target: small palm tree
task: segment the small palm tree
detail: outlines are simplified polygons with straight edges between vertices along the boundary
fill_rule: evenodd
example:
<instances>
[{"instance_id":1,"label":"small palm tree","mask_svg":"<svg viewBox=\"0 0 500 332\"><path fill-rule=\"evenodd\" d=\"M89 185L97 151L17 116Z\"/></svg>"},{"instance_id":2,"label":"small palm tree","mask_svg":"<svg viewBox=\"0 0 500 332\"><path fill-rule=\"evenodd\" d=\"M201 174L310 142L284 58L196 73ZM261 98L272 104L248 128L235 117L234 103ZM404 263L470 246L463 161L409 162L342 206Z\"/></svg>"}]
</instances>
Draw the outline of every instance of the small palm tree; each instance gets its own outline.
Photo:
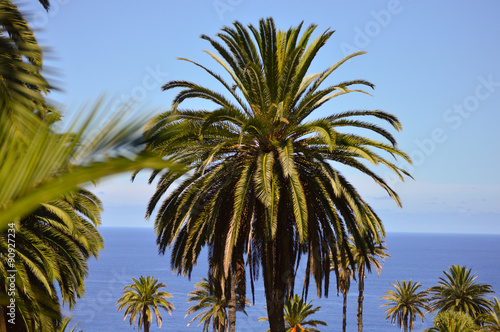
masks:
<instances>
[{"instance_id":1,"label":"small palm tree","mask_svg":"<svg viewBox=\"0 0 500 332\"><path fill-rule=\"evenodd\" d=\"M492 305L491 301L485 298L485 295L492 293L492 285L476 283L477 276L471 275L471 270L463 266L452 265L448 272L444 271L446 278L440 277L438 285L430 288L431 296L431 307L432 311L460 311L469 315L474 319L492 309Z\"/></svg>"},{"instance_id":2,"label":"small palm tree","mask_svg":"<svg viewBox=\"0 0 500 332\"><path fill-rule=\"evenodd\" d=\"M365 241L365 246L355 246L351 238L349 244L349 253L339 248L336 261L332 258L331 270L335 270L337 264L340 264L340 270L338 276L338 289L343 293L343 331L346 332L347 316L347 294L350 288L351 279L355 279L356 272L358 276L358 296L357 317L358 331L361 332L363 329L363 320L364 284L364 280L366 277L366 271L370 272L373 266L379 276L386 257L391 257L387 253L387 249L384 242L377 243L370 237L364 237Z\"/></svg>"},{"instance_id":3,"label":"small palm tree","mask_svg":"<svg viewBox=\"0 0 500 332\"><path fill-rule=\"evenodd\" d=\"M166 299L172 297L170 293L163 291L159 291L160 288L167 287L164 283L159 282L151 276L145 277L141 276L139 280L133 278L134 284L129 285L124 288L123 295L117 302L116 305L119 305L118 310L119 311L126 308L124 315L124 320L126 320L127 316L130 316L130 323L135 329L135 321L138 315L139 316L138 327L140 330L144 326L144 332L148 332L153 318L153 311L156 318L157 324L161 329L162 323L162 317L159 311L159 308L164 308L170 315L175 306Z\"/></svg>"},{"instance_id":4,"label":"small palm tree","mask_svg":"<svg viewBox=\"0 0 500 332\"><path fill-rule=\"evenodd\" d=\"M479 327L475 324L473 319L468 315L462 312L444 311L437 314L434 320L434 327L424 330L424 332L472 332L479 331Z\"/></svg>"},{"instance_id":5,"label":"small palm tree","mask_svg":"<svg viewBox=\"0 0 500 332\"><path fill-rule=\"evenodd\" d=\"M426 291L416 292L421 286L420 282L413 283L411 279L408 283L406 280L398 281L396 279L396 284L391 284L396 289L385 292L387 295L380 297L390 302L387 302L380 307L388 306L385 312L387 320L390 320L393 325L397 323L405 332L413 330L417 315L424 321L425 314L421 309L429 310L427 297L429 293Z\"/></svg>"},{"instance_id":6,"label":"small palm tree","mask_svg":"<svg viewBox=\"0 0 500 332\"><path fill-rule=\"evenodd\" d=\"M188 326L195 320L200 319L198 326L203 323L203 332L208 332L211 324L214 331L225 331L229 324L227 309L229 304L227 299L224 298L222 290L219 284L205 278L202 278L200 282L195 285L196 289L188 294L190 297L187 302L198 302L194 306L190 307L187 311L186 317L195 312L202 310L205 310L190 320ZM242 301L236 299L236 310L246 313L243 306L241 305ZM249 303L246 299L243 303Z\"/></svg>"},{"instance_id":7,"label":"small palm tree","mask_svg":"<svg viewBox=\"0 0 500 332\"><path fill-rule=\"evenodd\" d=\"M342 331L346 332L347 320L347 295L350 289L351 281L355 276L352 262L349 255L343 250L337 250L337 257L338 265L340 266L338 276L338 285L337 289L342 293L343 297L343 308ZM332 254L331 260L332 262L336 261ZM335 269L333 262L332 264L332 269Z\"/></svg>"},{"instance_id":8,"label":"small palm tree","mask_svg":"<svg viewBox=\"0 0 500 332\"><path fill-rule=\"evenodd\" d=\"M494 303L492 308L491 311L484 315L484 330L490 332L500 332L500 303L498 299L499 298L494 298Z\"/></svg>"},{"instance_id":9,"label":"small palm tree","mask_svg":"<svg viewBox=\"0 0 500 332\"><path fill-rule=\"evenodd\" d=\"M284 316L287 332L320 332L315 327L319 325L327 326L326 322L319 320L305 320L310 316L314 314L322 308L318 307L313 308L312 300L307 303L300 297L296 294L292 297L287 297L284 308ZM268 321L267 317L258 319L260 321Z\"/></svg>"}]
</instances>

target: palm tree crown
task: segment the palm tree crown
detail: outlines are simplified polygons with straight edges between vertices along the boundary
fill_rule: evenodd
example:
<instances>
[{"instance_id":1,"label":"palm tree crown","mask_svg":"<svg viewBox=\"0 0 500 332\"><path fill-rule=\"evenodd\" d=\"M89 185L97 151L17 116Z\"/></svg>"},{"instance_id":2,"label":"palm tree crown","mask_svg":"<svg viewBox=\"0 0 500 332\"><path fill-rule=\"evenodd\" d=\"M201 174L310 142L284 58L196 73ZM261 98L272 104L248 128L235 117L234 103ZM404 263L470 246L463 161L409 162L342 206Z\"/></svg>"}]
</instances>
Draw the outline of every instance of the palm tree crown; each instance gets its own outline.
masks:
<instances>
[{"instance_id":1,"label":"palm tree crown","mask_svg":"<svg viewBox=\"0 0 500 332\"><path fill-rule=\"evenodd\" d=\"M443 271L446 278L440 277L438 285L430 288L431 296L431 307L433 311L446 311L450 310L463 312L469 315L473 318L477 318L480 314L486 314L492 307L491 301L484 296L493 292L491 285L478 283L476 282L477 276L472 275L472 271L464 266L454 265L447 271Z\"/></svg>"},{"instance_id":2,"label":"palm tree crown","mask_svg":"<svg viewBox=\"0 0 500 332\"><path fill-rule=\"evenodd\" d=\"M382 305L381 307L387 306L386 312L386 319L391 321L392 324L397 324L404 329L405 332L409 330L412 331L418 314L423 323L425 313L422 309L427 310L429 309L427 296L429 292L425 291L417 292L421 285L419 282L413 283L411 279L408 283L406 280L398 281L396 279L396 284L391 284L396 289L385 292L387 295L380 297L389 302Z\"/></svg>"},{"instance_id":3,"label":"palm tree crown","mask_svg":"<svg viewBox=\"0 0 500 332\"><path fill-rule=\"evenodd\" d=\"M365 161L386 166L402 178L408 173L383 157L384 153L410 161L406 154L399 150L392 135L383 127L358 119L364 117L385 121L398 130L402 128L396 117L383 111L351 111L331 114L313 121L310 116L328 101L343 94L363 91L352 86L373 87L372 83L358 79L326 87L321 84L343 63L363 52L352 54L320 73L308 74L309 66L316 55L333 33L327 30L309 44L316 26L310 25L301 36L302 24L286 31L277 31L272 19L262 19L257 28L251 25L247 28L237 21L217 35L223 44L207 36L203 36L219 54L205 51L224 68L232 83L203 65L185 59L204 70L222 85L228 96L191 82L178 80L165 83L163 90L182 89L173 100L172 109L153 120L145 134L151 149L189 165L189 171L173 191L167 191L180 176L171 172L153 172L151 180L160 175L158 186L149 203L147 217L151 214L163 195L167 196L157 212L155 223L160 250L164 251L173 243L171 265L180 272L189 274L203 246L209 245L212 272L226 279L236 258L245 256L250 270L251 282L257 276L256 268L261 265L272 331L284 330L282 311L285 295L293 293L295 266L301 253L307 256L306 285L311 275L316 281L318 296L329 291L330 253L347 244L349 234L362 252L366 245L360 234L364 229L369 236L377 239L384 234L382 222L351 184L332 165L343 164L358 169L373 179L399 204L398 196L385 181L365 165ZM184 99L205 98L217 105L214 111L179 109ZM386 142L339 131L347 127L361 128L381 136Z\"/></svg>"},{"instance_id":4,"label":"palm tree crown","mask_svg":"<svg viewBox=\"0 0 500 332\"><path fill-rule=\"evenodd\" d=\"M138 280L133 278L134 283L125 287L121 298L117 301L118 311L125 309L124 316L124 320L130 315L130 323L135 329L135 321L139 315L138 326L139 329L143 327L145 332L148 331L153 319L153 312L156 319L158 327L162 327L162 317L159 311L160 308L166 310L170 315L175 306L166 299L173 296L169 293L164 291L160 291L161 288L168 287L163 283L159 282L151 276L146 277L142 276Z\"/></svg>"},{"instance_id":5,"label":"palm tree crown","mask_svg":"<svg viewBox=\"0 0 500 332\"><path fill-rule=\"evenodd\" d=\"M319 325L327 326L326 322L319 320L308 320L309 317L321 309L321 307L313 307L312 300L307 303L298 295L296 294L292 297L287 297L284 308L284 316L287 332L320 332L315 327ZM259 321L267 321L269 318L260 318Z\"/></svg>"}]
</instances>

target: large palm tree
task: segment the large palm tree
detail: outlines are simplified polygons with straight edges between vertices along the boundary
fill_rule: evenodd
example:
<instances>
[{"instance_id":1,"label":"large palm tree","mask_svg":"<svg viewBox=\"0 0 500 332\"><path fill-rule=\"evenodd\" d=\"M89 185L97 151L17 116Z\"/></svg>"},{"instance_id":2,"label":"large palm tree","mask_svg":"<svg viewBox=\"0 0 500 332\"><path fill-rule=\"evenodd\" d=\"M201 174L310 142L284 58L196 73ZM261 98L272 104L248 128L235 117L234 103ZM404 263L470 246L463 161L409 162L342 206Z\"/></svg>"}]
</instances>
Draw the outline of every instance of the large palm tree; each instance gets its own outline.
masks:
<instances>
[{"instance_id":1,"label":"large palm tree","mask_svg":"<svg viewBox=\"0 0 500 332\"><path fill-rule=\"evenodd\" d=\"M313 307L312 300L306 303L299 295L296 294L292 297L287 297L284 308L284 318L287 332L320 332L316 328L318 325L327 326L326 322L319 320L312 320L308 318L321 309L321 307ZM260 318L259 321L267 321L269 318Z\"/></svg>"},{"instance_id":2,"label":"large palm tree","mask_svg":"<svg viewBox=\"0 0 500 332\"><path fill-rule=\"evenodd\" d=\"M474 319L483 314L486 314L492 307L491 301L484 296L493 293L491 285L478 283L476 280L478 276L472 275L472 270L460 265L452 265L448 271L443 271L446 278L440 277L438 285L430 288L431 296L431 307L433 311L458 311L463 312L469 315Z\"/></svg>"},{"instance_id":3,"label":"large palm tree","mask_svg":"<svg viewBox=\"0 0 500 332\"><path fill-rule=\"evenodd\" d=\"M158 309L165 309L170 315L175 307L167 299L173 296L169 293L159 289L167 287L164 283L159 282L151 276L141 276L138 280L133 278L134 283L125 287L121 298L117 301L118 311L125 309L124 316L124 321L129 315L130 323L135 329L135 322L138 316L138 327L140 330L143 326L145 332L148 332L153 319L153 313L156 318L157 325L161 328L162 324L162 317Z\"/></svg>"},{"instance_id":4,"label":"large palm tree","mask_svg":"<svg viewBox=\"0 0 500 332\"><path fill-rule=\"evenodd\" d=\"M190 299L189 297L188 302L197 302L196 304L190 307L187 311L186 317L189 315L201 310L205 310L192 318L188 325L198 319L200 320L198 326L203 323L203 331L208 332L212 325L212 331L218 331L222 332L229 329L229 320L228 313L229 301L223 295L221 284L212 279L202 278L202 281L196 284L197 289L189 293ZM240 304L249 302L245 299L242 302L235 297L236 311L241 311L245 313L245 307Z\"/></svg>"},{"instance_id":5,"label":"large palm tree","mask_svg":"<svg viewBox=\"0 0 500 332\"><path fill-rule=\"evenodd\" d=\"M315 279L318 297L329 292L330 254L340 247L347 247L349 234L361 252L368 253L368 248L361 232L379 242L384 233L382 221L348 181L335 168L336 164L348 165L364 173L382 187L399 204L398 196L384 180L367 167L365 161L386 166L402 178L406 172L384 157L390 155L408 160L406 154L399 150L392 135L386 129L359 118L382 120L398 130L402 128L396 117L383 111L351 111L336 113L324 107L327 101L344 94L364 91L354 86L373 87L372 83L358 79L324 87L322 83L342 64L363 52L348 56L321 73L308 73L310 64L318 52L334 32L327 30L309 43L316 26L312 25L301 34L302 24L286 31L276 31L273 19L262 19L257 27L251 25L247 28L237 21L232 27L226 27L216 36L223 42L202 35L218 53L206 52L224 68L230 81L201 64L195 63L221 84L227 95L188 81L171 81L163 86L163 90L182 89L173 100L172 109L153 120L145 134L151 149L165 156L170 156L189 165L189 171L183 178L171 172L153 172L151 179L160 178L147 210L147 216L151 215L161 198L166 196L157 211L155 223L159 248L163 252L172 244L172 264L174 269L189 274L203 246L209 246L210 265L214 274L226 279L237 258L246 257L252 282L258 275L256 268L262 267L269 320L272 331L284 331L283 308L285 296L293 294L296 264L300 255L307 255L306 286L311 276ZM190 98L208 99L216 105L213 111L180 109L179 104ZM366 129L368 133L379 134L386 142L342 131L350 127ZM320 119L311 119L318 109L326 111Z\"/></svg>"},{"instance_id":6,"label":"large palm tree","mask_svg":"<svg viewBox=\"0 0 500 332\"><path fill-rule=\"evenodd\" d=\"M391 320L392 325L397 324L407 332L409 328L412 332L417 315L424 321L425 311L421 310L428 310L428 291L417 291L421 286L420 282L413 283L411 279L408 283L405 279L401 281L396 280L396 284L390 284L394 286L395 290L390 290L385 293L388 294L381 297L381 298L389 302L384 304L380 307L388 307L385 311L387 320Z\"/></svg>"},{"instance_id":7,"label":"large palm tree","mask_svg":"<svg viewBox=\"0 0 500 332\"><path fill-rule=\"evenodd\" d=\"M484 329L489 332L500 332L500 301L495 296L494 301L494 303L492 309L488 313L484 315Z\"/></svg>"},{"instance_id":8,"label":"large palm tree","mask_svg":"<svg viewBox=\"0 0 500 332\"><path fill-rule=\"evenodd\" d=\"M100 223L101 203L97 197L87 190L82 189L77 192L60 199L42 204L37 210L30 215L20 220L16 228L15 237L16 254L12 266L9 260L2 259L8 257L10 238L8 234L0 236L0 254L2 258L0 265L0 284L6 285L0 290L0 295L6 297L10 290L8 278L13 274L9 271L15 270L15 294L16 308L18 312L18 322L16 327L29 331L53 331L59 323L60 317L60 310L59 301L55 288L54 282L59 285L62 303L66 303L73 309L77 299L83 295L85 290L84 281L87 274L87 258L96 257L103 246L103 241L96 228ZM1 302L0 307L2 318L6 318L7 307Z\"/></svg>"}]
</instances>

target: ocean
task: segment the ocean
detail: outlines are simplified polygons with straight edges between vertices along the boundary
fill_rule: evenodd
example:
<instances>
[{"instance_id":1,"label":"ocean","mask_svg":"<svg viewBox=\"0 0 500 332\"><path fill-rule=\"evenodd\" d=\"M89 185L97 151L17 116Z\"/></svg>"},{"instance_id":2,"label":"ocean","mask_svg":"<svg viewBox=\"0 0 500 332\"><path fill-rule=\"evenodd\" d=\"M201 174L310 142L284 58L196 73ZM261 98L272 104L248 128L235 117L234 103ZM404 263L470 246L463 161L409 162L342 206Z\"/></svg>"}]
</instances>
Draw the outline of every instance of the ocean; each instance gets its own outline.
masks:
<instances>
[{"instance_id":1,"label":"ocean","mask_svg":"<svg viewBox=\"0 0 500 332\"><path fill-rule=\"evenodd\" d=\"M166 291L174 295L170 300L175 306L172 316L162 310L163 323L161 329L157 328L155 320L150 331L202 331L202 326L197 327L198 321L193 322L188 328L187 324L194 315L185 318L186 311L192 304L187 303L188 293L193 290L196 283L206 276L207 266L206 255L201 256L190 280L171 272L169 255L158 256L154 231L149 228L100 228L105 241L105 247L98 260L92 259L89 263L89 274L86 280L86 293L73 311L65 310L65 315L74 315L72 323L80 322L76 331L94 332L133 331L128 320L124 321L123 310L118 312L115 303L121 296L124 286L132 283L132 278L151 275L167 285ZM399 327L391 325L385 318L384 309L379 307L386 302L380 298L388 290L392 289L390 282L411 279L422 284L421 290L436 285L439 277L444 276L443 271L452 265L465 265L471 268L478 277L478 282L492 284L496 297L500 291L500 235L480 235L389 233L386 240L391 257L386 259L380 276L374 271L365 278L364 325L364 332L400 331ZM313 306L322 306L314 318L327 322L329 327L319 327L323 331L341 331L342 321L342 296L337 296L333 278L329 298L316 298L315 283L311 283L308 300L313 299ZM255 287L255 304L246 309L248 316L238 312L236 326L236 331L265 331L269 328L266 322L259 322L258 318L266 316L263 284L261 277ZM348 297L348 331L357 331L356 319L357 285L353 280ZM418 319L413 330L417 332L432 326L432 317L427 315L423 324ZM303 280L300 276L296 282L296 292L300 294ZM247 296L251 301L250 287Z\"/></svg>"}]
</instances>

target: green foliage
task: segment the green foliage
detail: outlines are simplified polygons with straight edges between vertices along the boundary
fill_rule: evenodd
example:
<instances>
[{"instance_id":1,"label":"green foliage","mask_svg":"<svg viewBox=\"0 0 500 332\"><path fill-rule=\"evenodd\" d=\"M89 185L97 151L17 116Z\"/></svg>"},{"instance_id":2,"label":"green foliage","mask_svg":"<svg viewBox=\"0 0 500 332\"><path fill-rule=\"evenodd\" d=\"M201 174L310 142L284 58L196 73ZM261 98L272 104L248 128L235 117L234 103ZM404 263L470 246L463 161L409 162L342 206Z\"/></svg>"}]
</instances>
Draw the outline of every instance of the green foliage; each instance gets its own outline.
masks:
<instances>
[{"instance_id":1,"label":"green foliage","mask_svg":"<svg viewBox=\"0 0 500 332\"><path fill-rule=\"evenodd\" d=\"M306 285L312 275L316 282L318 296L329 293L330 253L341 247L347 248L348 236L352 236L355 246L364 247L362 233L378 242L385 235L381 220L348 181L336 170L335 165L346 165L361 171L383 188L400 205L399 198L384 180L373 172L364 162L386 166L402 179L407 173L385 157L399 157L409 162L408 156L398 148L392 134L380 126L360 119L365 118L387 123L398 131L402 126L394 115L381 111L351 111L339 113L329 112L324 118L312 120L318 109L326 110L326 102L341 95L373 87L372 83L358 79L327 86L322 83L342 64L362 52L349 56L322 72L314 74L308 73L311 62L333 32L327 31L310 41L316 26L312 25L302 31L302 25L285 31L276 30L273 20L269 18L247 28L237 21L217 34L218 40L202 36L217 52L205 51L226 71L229 81L203 65L184 59L202 69L219 83L224 94L188 81L179 80L167 82L163 90L180 89L172 104L172 110L158 116L150 123L145 135L151 150L189 166L184 176L168 171L151 173L151 181L159 177L157 188L148 205L147 216L151 215L163 197L154 221L160 250L164 251L172 245L172 268L189 276L203 246L209 246L212 274L226 279L231 265L245 257L249 267L252 283L258 274L257 269L261 265L271 318L280 319L285 294L291 294L294 287L294 269L300 255L307 255ZM214 103L215 109L211 111L180 109L185 99L206 99ZM350 129L361 129L383 140L375 139L349 133Z\"/></svg>"},{"instance_id":2,"label":"green foliage","mask_svg":"<svg viewBox=\"0 0 500 332\"><path fill-rule=\"evenodd\" d=\"M341 291L344 299L343 318L343 331L346 331L347 319L346 313L347 307L347 294L350 288L351 279L355 279L357 273L358 283L358 297L357 320L358 326L362 327L362 320L364 293L364 280L366 277L366 271L370 272L373 266L379 275L386 257L390 257L387 253L387 249L383 243L371 243L373 240L368 237L364 246L355 246L350 238L349 245L349 250L338 250L337 255L331 257L331 268L335 271L336 265L340 267L337 283L337 289Z\"/></svg>"},{"instance_id":3,"label":"green foliage","mask_svg":"<svg viewBox=\"0 0 500 332\"><path fill-rule=\"evenodd\" d=\"M73 317L73 316L69 317L64 317L62 321L60 326L58 327L57 332L66 332L66 330L68 327L70 322ZM76 328L79 323L78 323L68 332L76 332ZM83 330L79 330L78 332L83 332Z\"/></svg>"},{"instance_id":4,"label":"green foliage","mask_svg":"<svg viewBox=\"0 0 500 332\"><path fill-rule=\"evenodd\" d=\"M218 283L211 279L202 278L202 281L195 284L196 289L188 294L190 297L188 300L189 303L193 302L197 302L196 304L190 307L187 311L186 317L198 311L205 310L198 314L189 321L188 326L194 321L198 319L200 320L198 326L203 323L203 331L208 332L212 324L212 331L226 331L228 324L228 317L227 312L228 304L228 300L224 297L220 283ZM243 303L248 304L248 300L244 299L242 300L237 300L237 311L245 312Z\"/></svg>"},{"instance_id":5,"label":"green foliage","mask_svg":"<svg viewBox=\"0 0 500 332\"><path fill-rule=\"evenodd\" d=\"M322 308L320 307L313 307L312 300L306 303L299 295L296 294L292 297L287 297L284 308L284 316L287 332L320 332L316 328L318 325L327 326L326 322L319 320L310 320L309 317L313 315ZM259 321L268 321L268 317L264 318L259 318Z\"/></svg>"},{"instance_id":6,"label":"green foliage","mask_svg":"<svg viewBox=\"0 0 500 332\"><path fill-rule=\"evenodd\" d=\"M485 314L483 314L481 318L484 328L485 331L492 332L500 332L500 301L495 296L493 305L491 310Z\"/></svg>"},{"instance_id":7,"label":"green foliage","mask_svg":"<svg viewBox=\"0 0 500 332\"><path fill-rule=\"evenodd\" d=\"M434 327L424 330L424 332L473 332L480 331L480 328L475 324L473 319L467 314L462 312L452 311L440 311L436 316L434 320Z\"/></svg>"},{"instance_id":8,"label":"green foliage","mask_svg":"<svg viewBox=\"0 0 500 332\"><path fill-rule=\"evenodd\" d=\"M124 316L124 321L129 316L130 325L135 329L135 322L138 316L138 329L144 327L144 331L148 331L153 319L153 312L156 319L157 324L160 329L162 325L162 317L158 309L165 309L170 315L175 306L166 299L173 296L169 293L164 291L160 291L161 288L167 287L165 284L160 282L152 276L141 276L138 280L133 278L134 283L125 287L121 298L117 301L118 311L125 309Z\"/></svg>"},{"instance_id":9,"label":"green foliage","mask_svg":"<svg viewBox=\"0 0 500 332\"><path fill-rule=\"evenodd\" d=\"M60 306L54 283L59 285L62 303L68 303L70 308L74 307L77 299L83 295L85 290L84 283L88 268L87 259L91 257L97 257L99 252L103 247L103 240L96 228L100 223L100 215L102 208L100 200L88 190L81 189L56 200L44 203L30 215L21 219L15 228L15 245L16 253L12 264L7 258L11 241L10 232L0 236L0 284L6 285L0 290L0 295L7 296L8 292L8 278L11 274L10 270L16 270L15 289L16 307L19 313L19 319L28 331L53 331L60 318Z\"/></svg>"},{"instance_id":10,"label":"green foliage","mask_svg":"<svg viewBox=\"0 0 500 332\"><path fill-rule=\"evenodd\" d=\"M1 323L5 322L5 306L8 300L6 278L11 276L7 270L16 270L15 291L16 308L18 316L17 327L27 331L54 331L61 323L61 301L74 308L76 300L84 294L84 279L87 274L87 258L96 257L103 244L96 227L100 222L101 203L97 197L80 187L103 177L144 167L163 168L171 164L143 151L142 127L146 121L146 116L131 116L129 107L122 107L113 115L109 115L109 109L115 108L112 102L106 104L101 100L89 112L86 108L79 111L82 115L60 133L51 126L62 117L47 105L45 98L51 87L43 76L42 50L28 24L16 5L7 0L0 0L0 256L0 296ZM15 256L13 260L8 259L11 238L7 229L9 223L9 230L15 231ZM61 299L56 296L56 285L60 287ZM47 10L50 1L40 1ZM106 110L106 121L102 116Z\"/></svg>"},{"instance_id":11,"label":"green foliage","mask_svg":"<svg viewBox=\"0 0 500 332\"><path fill-rule=\"evenodd\" d=\"M417 291L421 286L420 282L413 283L411 279L408 283L405 279L401 281L396 280L396 284L390 284L394 286L395 290L390 290L386 292L387 295L380 297L389 302L382 305L381 307L388 307L385 311L387 320L390 320L393 325L397 323L399 327L404 327L405 332L409 329L413 330L417 315L424 321L425 312L422 310L429 310L427 295L428 297L428 291Z\"/></svg>"},{"instance_id":12,"label":"green foliage","mask_svg":"<svg viewBox=\"0 0 500 332\"><path fill-rule=\"evenodd\" d=\"M443 271L446 278L440 277L438 285L430 288L431 296L431 307L433 311L459 311L468 314L474 319L488 312L492 307L491 301L484 297L488 294L493 293L491 289L491 285L476 282L477 276L472 275L472 271L463 266L454 265L447 271Z\"/></svg>"}]
</instances>

